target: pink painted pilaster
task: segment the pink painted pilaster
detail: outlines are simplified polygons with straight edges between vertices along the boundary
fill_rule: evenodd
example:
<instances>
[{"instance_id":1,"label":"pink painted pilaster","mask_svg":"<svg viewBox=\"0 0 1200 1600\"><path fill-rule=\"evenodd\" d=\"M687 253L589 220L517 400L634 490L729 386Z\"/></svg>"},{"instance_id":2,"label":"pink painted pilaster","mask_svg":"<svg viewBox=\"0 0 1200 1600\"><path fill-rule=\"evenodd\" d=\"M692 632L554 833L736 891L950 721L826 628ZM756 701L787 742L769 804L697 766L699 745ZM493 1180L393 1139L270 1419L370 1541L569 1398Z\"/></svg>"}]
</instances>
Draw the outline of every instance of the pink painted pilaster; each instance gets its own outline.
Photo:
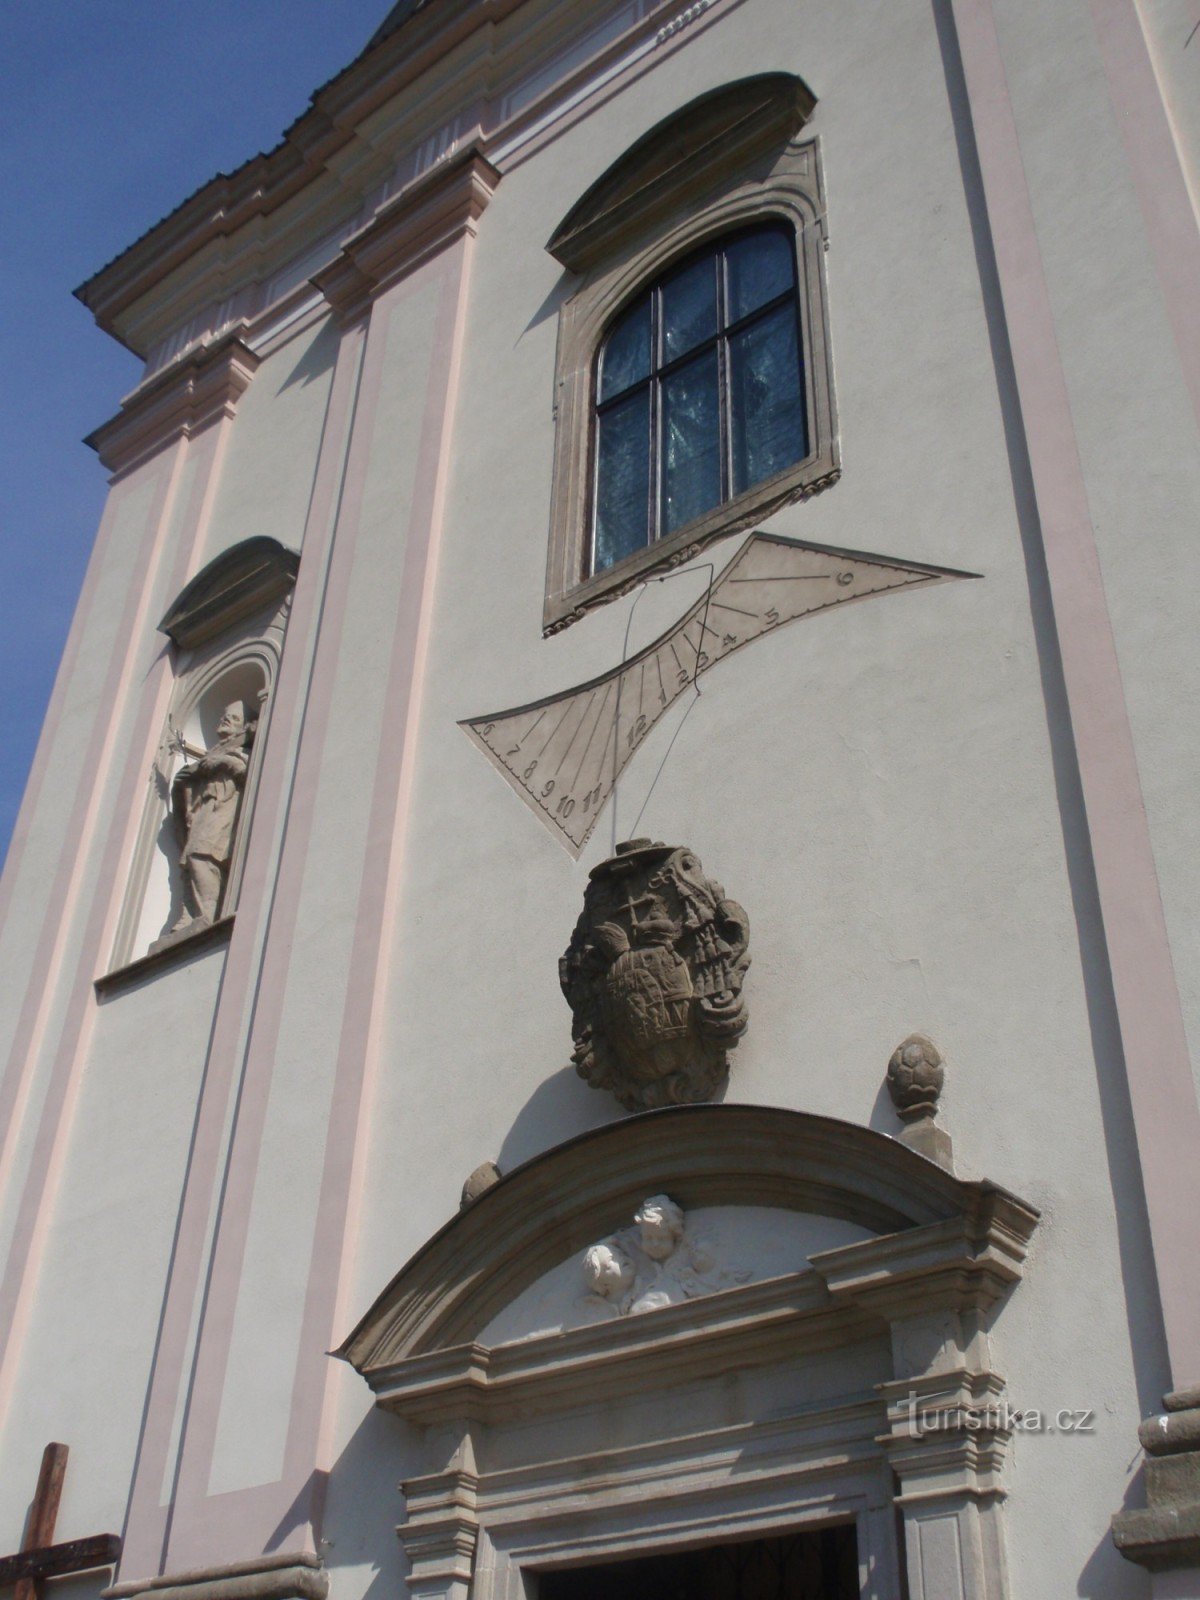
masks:
<instances>
[{"instance_id":1,"label":"pink painted pilaster","mask_svg":"<svg viewBox=\"0 0 1200 1600\"><path fill-rule=\"evenodd\" d=\"M265 1489L215 1496L207 1493L252 1203L292 944L280 935L296 918L318 773L322 763L337 660L344 646L345 599L354 566L357 525L370 462L375 408L386 358L390 297L375 303L338 530L338 552L326 612L276 901L277 926L267 953L212 1270L202 1343L197 1360L166 1563L168 1570L185 1569L224 1546L254 1548L286 1517L285 1545L312 1546L320 1511L322 1452L328 1402L336 1379L328 1359L340 1285L349 1269L347 1211L362 1155L364 1088L374 1057L382 983L390 949L388 920L403 856L403 813L410 781L420 676L425 657L448 444L452 389L457 373L469 240L461 240L429 267L440 279L439 307L425 402L382 724L398 733L377 762L354 921L354 942L343 1012L321 1181L282 1478L272 1496Z\"/></svg>"},{"instance_id":2,"label":"pink painted pilaster","mask_svg":"<svg viewBox=\"0 0 1200 1600\"><path fill-rule=\"evenodd\" d=\"M18 875L20 859L33 819L36 815L47 769L52 757L79 651L91 617L101 573L108 558L115 516L114 500L110 495L105 506L50 698L34 758L8 849L4 871L0 876L0 928L4 923ZM0 1127L6 1122L3 1098L0 1098Z\"/></svg>"},{"instance_id":3,"label":"pink painted pilaster","mask_svg":"<svg viewBox=\"0 0 1200 1600\"><path fill-rule=\"evenodd\" d=\"M1200 418L1200 234L1178 152L1134 0L1089 0L1107 80L1179 357L1199 427Z\"/></svg>"},{"instance_id":4,"label":"pink painted pilaster","mask_svg":"<svg viewBox=\"0 0 1200 1600\"><path fill-rule=\"evenodd\" d=\"M1200 1278L1196 1220L1200 1213L1200 1120L1135 754L1063 369L991 0L952 0L1040 523L1123 1048L1173 1384L1180 1388L1200 1376Z\"/></svg>"},{"instance_id":5,"label":"pink painted pilaster","mask_svg":"<svg viewBox=\"0 0 1200 1600\"><path fill-rule=\"evenodd\" d=\"M405 872L408 823L447 486L455 436L464 331L475 241L469 233L447 258L410 517L411 535L402 583L402 608L388 686L385 724L404 731L376 772L369 837L379 845L361 884L350 984L343 1011L333 1097L334 1117L327 1143L293 1395L293 1410L286 1451L285 1480L290 1488L333 1466L334 1403L341 1374L326 1354L348 1316L367 1160L374 1085L380 1065L387 994ZM320 1504L312 1508L319 1529Z\"/></svg>"},{"instance_id":6,"label":"pink painted pilaster","mask_svg":"<svg viewBox=\"0 0 1200 1600\"><path fill-rule=\"evenodd\" d=\"M295 749L310 695L314 652L327 597L333 530L345 472L345 450L359 391L362 332L354 329L342 339L334 370L281 667L272 700L271 719L234 928L211 1043L181 1204L176 1242L148 1390L145 1416L131 1490L121 1571L124 1578L150 1576L162 1570L169 1513L163 1489L169 1475L172 1429L188 1371L193 1312L203 1288L212 1213L219 1186L231 1097L236 1091L248 1010L261 983L263 946L270 930L282 928L285 943L291 926L279 914L273 877L283 819L302 825L288 810L294 795L302 811L305 795L296 795Z\"/></svg>"},{"instance_id":7,"label":"pink painted pilaster","mask_svg":"<svg viewBox=\"0 0 1200 1600\"><path fill-rule=\"evenodd\" d=\"M364 346L361 320L343 335L283 660L274 702L246 867L214 1030L127 1522L122 1580L313 1542L334 1377L325 1356L343 1282L348 1193L361 1174L364 1087L375 1047L389 917L398 891L415 725L428 634L471 241L498 175L477 153L468 150L384 208L319 278L329 297L350 324L372 312ZM336 996L343 1010L338 1053L330 1065L333 1099L320 1179L314 1239L304 1242L306 1282L302 1337L279 1481L214 1495L208 1492L250 1215L299 910L340 662L391 313L419 282L441 285L382 711L383 725L395 731L375 771L354 920L351 994ZM176 1454L175 1433L180 1405L184 1413Z\"/></svg>"},{"instance_id":8,"label":"pink painted pilaster","mask_svg":"<svg viewBox=\"0 0 1200 1600\"><path fill-rule=\"evenodd\" d=\"M151 710L160 681L150 670L151 656L162 648L154 639L151 612L161 581L174 500L188 445L181 443L160 471L136 567L143 582L129 586L99 700L109 713L96 718L85 757L70 831L76 848L61 853L33 966L43 981L30 983L4 1078L14 1084L10 1119L0 1163L0 1187L11 1184L16 1143L25 1120L21 1113L37 1069L51 1049L49 1022L55 1000L64 992L69 997L63 1024L45 1068L49 1078L20 1195L12 1238L0 1283L0 1416L7 1410L35 1288L43 1243L51 1221L58 1178L65 1153L95 1006L90 982L99 964L104 932L115 914L115 877L124 858L120 846L146 765L142 746L150 739ZM133 695L138 707L132 742L116 739ZM74 965L68 964L65 951L73 927L82 919L84 930ZM94 883L86 883L91 860L102 863ZM123 766L117 765L121 749L127 750Z\"/></svg>"}]
</instances>

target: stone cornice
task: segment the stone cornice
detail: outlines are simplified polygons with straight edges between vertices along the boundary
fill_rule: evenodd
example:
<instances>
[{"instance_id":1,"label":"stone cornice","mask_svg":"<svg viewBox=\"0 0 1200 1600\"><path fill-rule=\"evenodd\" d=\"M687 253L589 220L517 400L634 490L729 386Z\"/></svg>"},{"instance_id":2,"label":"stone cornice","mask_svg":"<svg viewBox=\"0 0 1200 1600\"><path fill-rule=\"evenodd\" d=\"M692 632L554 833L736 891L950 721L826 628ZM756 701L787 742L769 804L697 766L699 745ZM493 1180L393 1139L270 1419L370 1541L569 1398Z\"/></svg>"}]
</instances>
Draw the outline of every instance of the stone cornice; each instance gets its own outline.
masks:
<instances>
[{"instance_id":1,"label":"stone cornice","mask_svg":"<svg viewBox=\"0 0 1200 1600\"><path fill-rule=\"evenodd\" d=\"M427 1242L397 1275L337 1352L362 1371L433 1349L470 1342L521 1289L570 1254L619 1225L647 1193L667 1192L682 1205L765 1205L837 1216L882 1235L974 1214L1004 1194L992 1184L966 1183L881 1133L846 1122L793 1111L728 1103L668 1108L636 1115L562 1144L503 1177ZM1036 1214L1012 1199L1020 1211L1036 1221Z\"/></svg>"},{"instance_id":2,"label":"stone cornice","mask_svg":"<svg viewBox=\"0 0 1200 1600\"><path fill-rule=\"evenodd\" d=\"M489 1424L590 1403L616 1384L624 1394L659 1392L666 1384L682 1385L728 1367L742 1371L792 1355L841 1347L883 1331L878 1319L849 1307L833 1306L818 1274L810 1271L719 1292L704 1300L704 1317L698 1317L696 1300L600 1325L541 1335L494 1347L476 1343L409 1359L382 1370L364 1372L380 1407L422 1424L451 1419L475 1419Z\"/></svg>"},{"instance_id":3,"label":"stone cornice","mask_svg":"<svg viewBox=\"0 0 1200 1600\"><path fill-rule=\"evenodd\" d=\"M218 174L74 291L105 331L145 356L124 325L125 313L157 284L205 249L276 213L314 183L329 180L336 168L344 166L358 139L355 126L473 33L519 7L526 0L442 0L442 4L416 14L408 24L366 50L311 97L309 108L285 132L277 147L250 159L230 174Z\"/></svg>"},{"instance_id":4,"label":"stone cornice","mask_svg":"<svg viewBox=\"0 0 1200 1600\"><path fill-rule=\"evenodd\" d=\"M366 226L346 240L336 258L311 278L339 316L347 320L359 314L379 293L466 232L473 232L500 179L499 173L474 146L461 154L439 164L389 200Z\"/></svg>"},{"instance_id":5,"label":"stone cornice","mask_svg":"<svg viewBox=\"0 0 1200 1600\"><path fill-rule=\"evenodd\" d=\"M95 449L104 465L114 473L126 471L177 437L190 436L220 417L230 417L259 365L259 357L242 341L243 326L236 327L211 344L195 349L159 377L141 387L124 401L118 414L88 435L85 442Z\"/></svg>"},{"instance_id":6,"label":"stone cornice","mask_svg":"<svg viewBox=\"0 0 1200 1600\"><path fill-rule=\"evenodd\" d=\"M441 0L419 11L313 95L310 108L287 130L277 148L208 183L75 291L102 328L143 358L174 331L238 294L252 294L322 236L341 226L350 227L405 161L433 140L457 149L465 138L480 137L486 154L541 123L560 102L574 106L592 78L607 80L615 66L664 45L674 49L673 9L663 0L611 38L601 27L619 8L554 0Z\"/></svg>"},{"instance_id":7,"label":"stone cornice","mask_svg":"<svg viewBox=\"0 0 1200 1600\"><path fill-rule=\"evenodd\" d=\"M329 1587L328 1575L320 1556L305 1552L280 1552L231 1563L115 1584L102 1592L102 1600L132 1600L139 1595L157 1600L326 1600Z\"/></svg>"},{"instance_id":8,"label":"stone cornice","mask_svg":"<svg viewBox=\"0 0 1200 1600\"><path fill-rule=\"evenodd\" d=\"M534 1336L492 1347L478 1341L414 1356L378 1367L360 1367L380 1406L418 1424L469 1420L490 1424L598 1403L615 1387L625 1396L696 1382L727 1367L739 1371L881 1336L887 1327L935 1309L958 1313L986 1310L1020 1275L1019 1258L999 1241L995 1227L968 1215L863 1241L812 1256L809 1269L613 1321ZM1036 1213L1005 1197L1022 1214L1026 1241L1036 1224Z\"/></svg>"}]
</instances>

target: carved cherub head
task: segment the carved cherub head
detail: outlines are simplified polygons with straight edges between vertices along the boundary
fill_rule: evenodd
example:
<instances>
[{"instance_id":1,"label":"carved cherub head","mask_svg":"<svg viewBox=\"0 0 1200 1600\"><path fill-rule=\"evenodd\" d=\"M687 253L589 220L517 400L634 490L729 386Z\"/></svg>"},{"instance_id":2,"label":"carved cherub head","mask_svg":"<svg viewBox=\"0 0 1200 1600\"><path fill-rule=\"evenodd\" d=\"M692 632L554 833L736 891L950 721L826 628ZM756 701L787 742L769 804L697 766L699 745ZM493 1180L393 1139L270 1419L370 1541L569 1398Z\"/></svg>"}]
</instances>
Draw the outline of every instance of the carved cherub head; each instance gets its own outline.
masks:
<instances>
[{"instance_id":1,"label":"carved cherub head","mask_svg":"<svg viewBox=\"0 0 1200 1600\"><path fill-rule=\"evenodd\" d=\"M659 1262L666 1260L675 1250L684 1234L684 1214L682 1208L664 1194L649 1197L641 1206L633 1218L639 1229L641 1248L650 1259Z\"/></svg>"},{"instance_id":2,"label":"carved cherub head","mask_svg":"<svg viewBox=\"0 0 1200 1600\"><path fill-rule=\"evenodd\" d=\"M609 1239L592 1246L586 1251L583 1260L584 1276L590 1291L602 1298L616 1301L632 1286L635 1276L635 1267L629 1256L615 1239Z\"/></svg>"}]
</instances>

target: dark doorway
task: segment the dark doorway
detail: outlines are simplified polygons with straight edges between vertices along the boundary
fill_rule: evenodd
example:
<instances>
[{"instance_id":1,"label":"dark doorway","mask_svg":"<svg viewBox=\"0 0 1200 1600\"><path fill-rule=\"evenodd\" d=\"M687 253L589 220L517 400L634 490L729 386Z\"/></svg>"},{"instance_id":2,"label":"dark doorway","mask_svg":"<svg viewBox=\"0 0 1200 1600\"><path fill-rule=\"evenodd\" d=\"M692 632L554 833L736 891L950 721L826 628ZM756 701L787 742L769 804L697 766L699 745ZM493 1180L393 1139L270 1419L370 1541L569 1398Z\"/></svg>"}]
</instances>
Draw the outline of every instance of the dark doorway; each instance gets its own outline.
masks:
<instances>
[{"instance_id":1,"label":"dark doorway","mask_svg":"<svg viewBox=\"0 0 1200 1600\"><path fill-rule=\"evenodd\" d=\"M841 1524L808 1532L617 1561L598 1566L542 1573L538 1578L537 1600L857 1600L860 1593L854 1524Z\"/></svg>"}]
</instances>

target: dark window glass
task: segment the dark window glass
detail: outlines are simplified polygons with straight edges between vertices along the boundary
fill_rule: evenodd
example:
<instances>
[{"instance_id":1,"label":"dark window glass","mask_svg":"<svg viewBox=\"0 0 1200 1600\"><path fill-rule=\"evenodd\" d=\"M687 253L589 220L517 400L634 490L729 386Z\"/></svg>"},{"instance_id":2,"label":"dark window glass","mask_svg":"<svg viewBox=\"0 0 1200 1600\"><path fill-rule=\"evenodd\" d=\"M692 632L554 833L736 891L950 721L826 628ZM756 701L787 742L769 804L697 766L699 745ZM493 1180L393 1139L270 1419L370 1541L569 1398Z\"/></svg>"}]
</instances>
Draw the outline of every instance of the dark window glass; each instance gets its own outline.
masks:
<instances>
[{"instance_id":1,"label":"dark window glass","mask_svg":"<svg viewBox=\"0 0 1200 1600\"><path fill-rule=\"evenodd\" d=\"M735 495L780 471L807 454L799 364L797 360L796 304L787 302L729 337L733 491Z\"/></svg>"},{"instance_id":2,"label":"dark window glass","mask_svg":"<svg viewBox=\"0 0 1200 1600\"><path fill-rule=\"evenodd\" d=\"M719 241L654 283L612 325L599 352L594 452L594 497L591 572L599 572L803 459L808 453L794 247L789 229L772 223Z\"/></svg>"},{"instance_id":3,"label":"dark window glass","mask_svg":"<svg viewBox=\"0 0 1200 1600\"><path fill-rule=\"evenodd\" d=\"M794 260L791 241L779 230L760 230L734 240L726 248L730 322L738 321L794 287Z\"/></svg>"},{"instance_id":4,"label":"dark window glass","mask_svg":"<svg viewBox=\"0 0 1200 1600\"><path fill-rule=\"evenodd\" d=\"M855 1525L841 1524L800 1533L608 1562L602 1565L539 1574L537 1582L537 1600L857 1600L861 1593Z\"/></svg>"},{"instance_id":5,"label":"dark window glass","mask_svg":"<svg viewBox=\"0 0 1200 1600\"><path fill-rule=\"evenodd\" d=\"M604 345L601 367L600 401L608 400L622 393L633 384L648 377L651 369L651 303L649 297L645 297L621 318L611 331Z\"/></svg>"},{"instance_id":6,"label":"dark window glass","mask_svg":"<svg viewBox=\"0 0 1200 1600\"><path fill-rule=\"evenodd\" d=\"M721 502L721 471L719 425L719 381L717 349L712 346L664 376L661 387L662 434L662 532L670 532Z\"/></svg>"},{"instance_id":7,"label":"dark window glass","mask_svg":"<svg viewBox=\"0 0 1200 1600\"><path fill-rule=\"evenodd\" d=\"M595 530L596 569L607 568L647 543L650 474L649 439L649 387L644 386L602 413L598 420L596 525Z\"/></svg>"},{"instance_id":8,"label":"dark window glass","mask_svg":"<svg viewBox=\"0 0 1200 1600\"><path fill-rule=\"evenodd\" d=\"M685 354L716 335L717 329L717 284L714 259L709 255L663 283L661 291L661 316L663 336L663 359L668 361Z\"/></svg>"}]
</instances>

